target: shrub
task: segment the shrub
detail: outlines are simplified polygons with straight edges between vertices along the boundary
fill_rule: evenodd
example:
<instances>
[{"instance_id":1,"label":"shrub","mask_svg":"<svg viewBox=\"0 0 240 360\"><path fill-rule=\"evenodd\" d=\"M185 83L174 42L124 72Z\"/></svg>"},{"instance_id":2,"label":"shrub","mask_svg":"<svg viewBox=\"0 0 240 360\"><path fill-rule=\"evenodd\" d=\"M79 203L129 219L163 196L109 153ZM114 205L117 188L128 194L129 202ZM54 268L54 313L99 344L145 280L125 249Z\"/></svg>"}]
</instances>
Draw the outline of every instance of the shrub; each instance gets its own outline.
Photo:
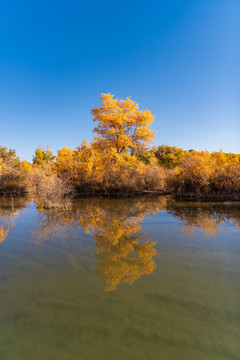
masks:
<instances>
[{"instance_id":1,"label":"shrub","mask_svg":"<svg viewBox=\"0 0 240 360\"><path fill-rule=\"evenodd\" d=\"M31 193L37 201L38 204L44 208L59 207L66 207L70 206L70 201L65 197L73 195L74 190L71 184L66 177L60 178L57 173L53 171L51 165L44 165L42 166L33 166L28 172L28 182Z\"/></svg>"},{"instance_id":2,"label":"shrub","mask_svg":"<svg viewBox=\"0 0 240 360\"><path fill-rule=\"evenodd\" d=\"M15 168L11 166L6 167L2 168L0 175L0 194L5 195L23 195L27 193L28 191L26 178L25 174L22 173L19 168Z\"/></svg>"},{"instance_id":3,"label":"shrub","mask_svg":"<svg viewBox=\"0 0 240 360\"><path fill-rule=\"evenodd\" d=\"M213 153L211 154L207 152L195 152L185 156L180 167L173 171L169 177L167 182L169 187L173 188L176 193L182 194L191 192L199 196L204 195L231 194L239 194L240 190L240 155L235 155L231 157L226 154L219 152Z\"/></svg>"}]
</instances>

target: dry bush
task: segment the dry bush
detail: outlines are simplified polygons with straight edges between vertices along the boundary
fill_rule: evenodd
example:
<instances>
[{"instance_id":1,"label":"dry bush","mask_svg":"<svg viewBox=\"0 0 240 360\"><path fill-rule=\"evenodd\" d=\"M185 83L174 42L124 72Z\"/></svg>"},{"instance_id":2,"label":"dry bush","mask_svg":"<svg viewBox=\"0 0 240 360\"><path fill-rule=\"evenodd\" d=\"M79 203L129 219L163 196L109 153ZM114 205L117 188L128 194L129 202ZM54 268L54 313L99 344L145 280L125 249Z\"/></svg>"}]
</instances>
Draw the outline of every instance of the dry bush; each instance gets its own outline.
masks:
<instances>
[{"instance_id":1,"label":"dry bush","mask_svg":"<svg viewBox=\"0 0 240 360\"><path fill-rule=\"evenodd\" d=\"M73 187L66 177L60 178L52 169L52 165L46 165L40 166L36 165L31 168L28 173L28 181L31 194L32 194L37 201L38 204L44 208L63 207L70 207L70 202L68 198L74 194L74 190Z\"/></svg>"},{"instance_id":2,"label":"dry bush","mask_svg":"<svg viewBox=\"0 0 240 360\"><path fill-rule=\"evenodd\" d=\"M27 193L28 191L26 177L18 168L15 168L11 166L9 166L1 170L0 177L0 194L5 195L23 195Z\"/></svg>"},{"instance_id":3,"label":"dry bush","mask_svg":"<svg viewBox=\"0 0 240 360\"><path fill-rule=\"evenodd\" d=\"M174 189L175 193L184 194L189 193L193 193L198 196L207 195L212 196L228 194L239 196L240 190L240 157L236 154L230 158L227 155L220 152L211 154L207 152L196 153L186 155L182 162L181 167L172 172L168 178L167 181L168 186Z\"/></svg>"},{"instance_id":4,"label":"dry bush","mask_svg":"<svg viewBox=\"0 0 240 360\"><path fill-rule=\"evenodd\" d=\"M128 195L136 193L140 193L147 190L163 190L165 187L165 170L156 164L145 165L141 162L138 167L133 168L126 166L121 168L107 167L104 172L100 182L98 178L98 186L101 191L106 194L112 195L112 194L120 196L121 195Z\"/></svg>"},{"instance_id":5,"label":"dry bush","mask_svg":"<svg viewBox=\"0 0 240 360\"><path fill-rule=\"evenodd\" d=\"M166 176L167 172L165 169L154 163L151 163L145 167L145 170L143 174L144 181L144 185L145 189L150 190L164 190L166 186Z\"/></svg>"}]
</instances>

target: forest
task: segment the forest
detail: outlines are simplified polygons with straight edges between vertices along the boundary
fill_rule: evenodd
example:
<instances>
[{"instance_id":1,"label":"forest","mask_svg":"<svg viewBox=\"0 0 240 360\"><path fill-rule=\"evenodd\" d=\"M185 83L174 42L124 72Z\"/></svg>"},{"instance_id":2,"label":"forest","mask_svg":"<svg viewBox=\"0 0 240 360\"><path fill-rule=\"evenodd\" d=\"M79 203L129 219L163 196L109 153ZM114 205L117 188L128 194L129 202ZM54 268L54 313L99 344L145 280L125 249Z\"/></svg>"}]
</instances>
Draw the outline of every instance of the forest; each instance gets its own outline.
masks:
<instances>
[{"instance_id":1,"label":"forest","mask_svg":"<svg viewBox=\"0 0 240 360\"><path fill-rule=\"evenodd\" d=\"M49 148L38 147L31 162L19 160L15 150L0 145L0 194L4 196L28 195L38 200L38 204L44 208L67 206L69 198L79 196L92 196L125 197L129 196L170 194L176 197L199 199L240 200L240 154L226 153L219 151L214 152L189 150L184 150L178 147L166 145L154 146L154 140L155 136L151 126L155 118L149 110L139 110L139 106L130 97L124 100L116 98L111 93L100 95L101 105L91 110L93 121L96 125L93 129L94 136L90 143L84 139L75 150L64 146L58 150L55 157Z\"/></svg>"}]
</instances>

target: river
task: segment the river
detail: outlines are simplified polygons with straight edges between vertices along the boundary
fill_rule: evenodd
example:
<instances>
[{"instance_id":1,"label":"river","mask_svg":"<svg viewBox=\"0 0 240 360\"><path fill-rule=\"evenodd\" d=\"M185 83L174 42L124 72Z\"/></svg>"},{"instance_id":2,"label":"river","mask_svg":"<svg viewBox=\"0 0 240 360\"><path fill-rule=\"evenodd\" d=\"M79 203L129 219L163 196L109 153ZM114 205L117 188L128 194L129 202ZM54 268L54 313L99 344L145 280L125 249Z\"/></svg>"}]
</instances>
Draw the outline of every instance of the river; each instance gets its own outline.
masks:
<instances>
[{"instance_id":1,"label":"river","mask_svg":"<svg viewBox=\"0 0 240 360\"><path fill-rule=\"evenodd\" d=\"M0 199L0 360L93 360L97 359L162 360L220 360L239 359L240 349L240 202L178 202L168 197L144 198L130 199L74 199L71 210L57 209L47 210L27 199Z\"/></svg>"}]
</instances>

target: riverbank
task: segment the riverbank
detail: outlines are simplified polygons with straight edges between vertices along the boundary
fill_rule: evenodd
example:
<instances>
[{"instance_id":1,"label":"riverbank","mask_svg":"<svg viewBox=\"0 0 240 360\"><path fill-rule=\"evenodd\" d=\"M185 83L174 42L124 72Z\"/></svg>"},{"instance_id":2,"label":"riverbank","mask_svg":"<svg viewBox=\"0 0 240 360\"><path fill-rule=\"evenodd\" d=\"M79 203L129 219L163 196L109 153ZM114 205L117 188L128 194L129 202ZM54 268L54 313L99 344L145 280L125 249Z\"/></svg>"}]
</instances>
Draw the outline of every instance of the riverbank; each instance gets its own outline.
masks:
<instances>
[{"instance_id":1,"label":"riverbank","mask_svg":"<svg viewBox=\"0 0 240 360\"><path fill-rule=\"evenodd\" d=\"M42 199L44 206L52 206L61 204L62 200L74 197L126 197L171 195L179 199L200 200L216 200L221 201L240 200L240 154L227 154L220 152L213 153L205 152L190 152L184 153L177 163L170 158L168 162L163 163L153 154L148 152L149 156L141 157L137 154L123 153L118 153L113 149L106 151L97 150L92 145L88 146L84 143L74 151L65 147L58 152L58 156L45 162L35 163L18 162L14 159L1 161L0 166L0 194L7 196L21 196L25 194Z\"/></svg>"},{"instance_id":2,"label":"riverbank","mask_svg":"<svg viewBox=\"0 0 240 360\"><path fill-rule=\"evenodd\" d=\"M153 198L165 196L169 196L175 200L198 201L240 201L240 194L236 193L228 194L230 193L222 194L218 194L180 193L174 193L173 190L164 190L151 190L133 191L117 192L107 193L100 191L96 190L94 191L78 192L73 195L64 197L62 199L63 201L67 199L100 198L129 198L146 197ZM12 198L31 197L31 192L19 192L13 191L11 192L0 192L0 197Z\"/></svg>"},{"instance_id":3,"label":"riverbank","mask_svg":"<svg viewBox=\"0 0 240 360\"><path fill-rule=\"evenodd\" d=\"M214 193L210 194L201 194L187 193L184 193L180 194L173 194L174 198L178 200L187 200L192 201L190 200L196 201L194 200L213 201L240 201L240 193L234 193L218 194Z\"/></svg>"}]
</instances>

